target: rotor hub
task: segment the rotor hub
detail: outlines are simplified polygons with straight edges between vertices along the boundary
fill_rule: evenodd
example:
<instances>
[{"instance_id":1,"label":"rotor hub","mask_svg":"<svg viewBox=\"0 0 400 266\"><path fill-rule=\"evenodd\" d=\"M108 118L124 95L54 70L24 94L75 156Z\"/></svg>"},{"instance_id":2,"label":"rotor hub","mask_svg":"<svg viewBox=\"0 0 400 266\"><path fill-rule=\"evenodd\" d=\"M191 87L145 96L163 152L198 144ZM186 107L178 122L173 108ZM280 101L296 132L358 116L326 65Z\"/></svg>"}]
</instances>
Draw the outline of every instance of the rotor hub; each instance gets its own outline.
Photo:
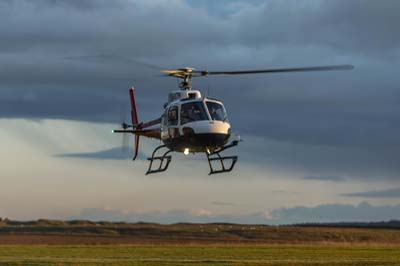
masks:
<instances>
[{"instance_id":1,"label":"rotor hub","mask_svg":"<svg viewBox=\"0 0 400 266\"><path fill-rule=\"evenodd\" d=\"M207 75L207 71L197 71L193 68L187 67L186 68L178 69L164 70L160 71L164 73L168 76L174 77L178 78L182 80L179 84L179 88L183 90L191 90L192 88L192 78L194 77L198 77Z\"/></svg>"}]
</instances>

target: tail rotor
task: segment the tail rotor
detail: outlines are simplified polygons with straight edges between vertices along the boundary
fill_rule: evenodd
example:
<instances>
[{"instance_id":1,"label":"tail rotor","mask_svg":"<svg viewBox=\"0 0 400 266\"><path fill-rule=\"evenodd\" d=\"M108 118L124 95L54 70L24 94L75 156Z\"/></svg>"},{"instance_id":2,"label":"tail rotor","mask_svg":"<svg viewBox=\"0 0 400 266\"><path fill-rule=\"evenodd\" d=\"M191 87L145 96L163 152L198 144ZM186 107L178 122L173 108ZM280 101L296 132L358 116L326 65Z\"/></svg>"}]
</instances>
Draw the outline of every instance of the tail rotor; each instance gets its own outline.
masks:
<instances>
[{"instance_id":1,"label":"tail rotor","mask_svg":"<svg viewBox=\"0 0 400 266\"><path fill-rule=\"evenodd\" d=\"M122 134L121 145L121 151L124 155L125 154L128 152L129 142L129 137L128 132ZM120 125L123 130L127 130L128 128L132 128L132 125L127 124L126 121L127 113L125 108L121 107L120 116L120 121L122 121L122 123Z\"/></svg>"}]
</instances>

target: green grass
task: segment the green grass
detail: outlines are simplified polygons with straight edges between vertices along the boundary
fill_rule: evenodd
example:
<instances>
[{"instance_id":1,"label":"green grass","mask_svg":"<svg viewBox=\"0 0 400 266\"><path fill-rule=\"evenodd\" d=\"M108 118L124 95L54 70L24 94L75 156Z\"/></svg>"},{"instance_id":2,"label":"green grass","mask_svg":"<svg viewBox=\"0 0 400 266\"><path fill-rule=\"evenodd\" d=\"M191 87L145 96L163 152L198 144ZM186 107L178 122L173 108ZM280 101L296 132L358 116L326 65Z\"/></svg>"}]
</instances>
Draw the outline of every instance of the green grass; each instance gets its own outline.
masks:
<instances>
[{"instance_id":1,"label":"green grass","mask_svg":"<svg viewBox=\"0 0 400 266\"><path fill-rule=\"evenodd\" d=\"M91 265L168 265L285 265L358 265L362 266L369 265L400 265L400 248L393 246L383 246L377 247L361 246L285 246L275 245L277 246L0 246L0 265L80 265L84 266Z\"/></svg>"}]
</instances>

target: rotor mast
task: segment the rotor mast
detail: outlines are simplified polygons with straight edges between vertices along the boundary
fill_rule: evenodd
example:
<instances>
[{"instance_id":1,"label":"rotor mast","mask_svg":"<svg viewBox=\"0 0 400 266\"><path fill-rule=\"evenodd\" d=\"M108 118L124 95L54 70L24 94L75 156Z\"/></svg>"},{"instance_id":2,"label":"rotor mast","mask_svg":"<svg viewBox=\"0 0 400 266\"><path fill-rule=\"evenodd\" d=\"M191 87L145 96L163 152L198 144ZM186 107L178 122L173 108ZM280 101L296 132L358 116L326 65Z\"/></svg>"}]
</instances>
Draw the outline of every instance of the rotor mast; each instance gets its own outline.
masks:
<instances>
[{"instance_id":1,"label":"rotor mast","mask_svg":"<svg viewBox=\"0 0 400 266\"><path fill-rule=\"evenodd\" d=\"M183 90L191 90L192 86L191 82L192 78L192 76L191 75L187 75L182 79L184 80L179 83L179 88Z\"/></svg>"}]
</instances>

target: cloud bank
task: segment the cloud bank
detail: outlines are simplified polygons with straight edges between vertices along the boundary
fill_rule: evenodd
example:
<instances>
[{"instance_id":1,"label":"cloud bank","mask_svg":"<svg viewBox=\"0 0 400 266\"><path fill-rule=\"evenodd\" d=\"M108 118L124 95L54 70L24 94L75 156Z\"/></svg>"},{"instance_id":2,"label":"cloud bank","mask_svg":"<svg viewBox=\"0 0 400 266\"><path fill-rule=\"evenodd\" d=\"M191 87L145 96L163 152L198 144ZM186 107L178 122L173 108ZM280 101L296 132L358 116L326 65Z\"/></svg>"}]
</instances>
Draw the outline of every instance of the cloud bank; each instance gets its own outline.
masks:
<instances>
[{"instance_id":1,"label":"cloud bank","mask_svg":"<svg viewBox=\"0 0 400 266\"><path fill-rule=\"evenodd\" d=\"M342 196L351 197L370 198L400 198L400 188L390 188L392 189L380 190L375 190L360 192L347 193L341 194Z\"/></svg>"},{"instance_id":2,"label":"cloud bank","mask_svg":"<svg viewBox=\"0 0 400 266\"><path fill-rule=\"evenodd\" d=\"M366 202L363 202L357 205L331 204L319 205L315 207L307 207L301 206L290 208L281 208L273 210L269 212L258 212L240 215L222 214L215 214L207 209L185 210L177 210L146 212L135 212L115 210L108 207L104 208L90 208L82 210L79 215L71 217L74 219L82 219L98 221L152 222L169 224L181 222L204 223L225 223L258 224L284 224L307 223L349 222L369 222L384 221L400 219L400 205L389 206L391 205L373 206Z\"/></svg>"}]
</instances>

